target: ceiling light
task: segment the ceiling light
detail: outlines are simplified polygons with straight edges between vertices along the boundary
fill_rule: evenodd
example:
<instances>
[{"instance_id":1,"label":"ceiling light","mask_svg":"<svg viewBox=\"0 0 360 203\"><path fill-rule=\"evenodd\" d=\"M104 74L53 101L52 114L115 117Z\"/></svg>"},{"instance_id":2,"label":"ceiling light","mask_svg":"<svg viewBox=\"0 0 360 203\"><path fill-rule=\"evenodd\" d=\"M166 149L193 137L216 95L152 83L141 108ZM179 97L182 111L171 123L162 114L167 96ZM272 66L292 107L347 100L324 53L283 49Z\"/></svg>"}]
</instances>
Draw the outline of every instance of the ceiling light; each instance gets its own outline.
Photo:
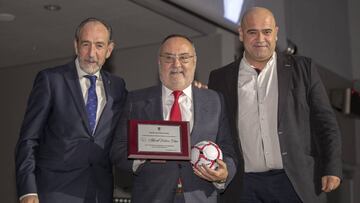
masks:
<instances>
[{"instance_id":1,"label":"ceiling light","mask_svg":"<svg viewBox=\"0 0 360 203\"><path fill-rule=\"evenodd\" d=\"M51 4L47 4L49 5L45 5L44 8L45 9L49 11L57 11L61 10L61 7L59 5Z\"/></svg>"}]
</instances>

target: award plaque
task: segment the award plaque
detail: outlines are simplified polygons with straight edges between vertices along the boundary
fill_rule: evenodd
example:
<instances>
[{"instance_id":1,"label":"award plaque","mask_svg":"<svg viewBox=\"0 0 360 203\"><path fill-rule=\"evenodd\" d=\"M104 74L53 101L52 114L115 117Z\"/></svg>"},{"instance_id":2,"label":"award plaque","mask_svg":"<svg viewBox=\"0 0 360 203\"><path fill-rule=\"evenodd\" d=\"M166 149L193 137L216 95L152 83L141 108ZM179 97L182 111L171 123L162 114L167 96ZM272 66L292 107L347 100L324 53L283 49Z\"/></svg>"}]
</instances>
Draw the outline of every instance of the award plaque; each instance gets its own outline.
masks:
<instances>
[{"instance_id":1,"label":"award plaque","mask_svg":"<svg viewBox=\"0 0 360 203\"><path fill-rule=\"evenodd\" d=\"M177 121L160 121L138 120L129 120L128 129L128 158L140 159L163 160L190 160L190 147L189 126L189 122Z\"/></svg>"}]
</instances>

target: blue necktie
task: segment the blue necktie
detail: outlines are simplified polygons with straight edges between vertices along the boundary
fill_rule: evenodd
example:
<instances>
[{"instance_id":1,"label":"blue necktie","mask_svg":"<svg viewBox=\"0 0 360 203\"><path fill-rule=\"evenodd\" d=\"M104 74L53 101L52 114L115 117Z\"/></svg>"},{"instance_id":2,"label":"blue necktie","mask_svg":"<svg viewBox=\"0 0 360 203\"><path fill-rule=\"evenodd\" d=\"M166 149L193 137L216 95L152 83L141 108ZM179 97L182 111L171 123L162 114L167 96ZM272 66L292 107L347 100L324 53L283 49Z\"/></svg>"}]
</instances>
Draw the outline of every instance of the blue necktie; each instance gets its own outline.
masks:
<instances>
[{"instance_id":1,"label":"blue necktie","mask_svg":"<svg viewBox=\"0 0 360 203\"><path fill-rule=\"evenodd\" d=\"M89 124L92 135L93 134L96 123L97 105L98 101L96 91L96 82L97 76L93 75L87 75L83 77L85 77L89 79L90 81L90 86L88 90L88 96L86 104L86 108L88 117Z\"/></svg>"}]
</instances>

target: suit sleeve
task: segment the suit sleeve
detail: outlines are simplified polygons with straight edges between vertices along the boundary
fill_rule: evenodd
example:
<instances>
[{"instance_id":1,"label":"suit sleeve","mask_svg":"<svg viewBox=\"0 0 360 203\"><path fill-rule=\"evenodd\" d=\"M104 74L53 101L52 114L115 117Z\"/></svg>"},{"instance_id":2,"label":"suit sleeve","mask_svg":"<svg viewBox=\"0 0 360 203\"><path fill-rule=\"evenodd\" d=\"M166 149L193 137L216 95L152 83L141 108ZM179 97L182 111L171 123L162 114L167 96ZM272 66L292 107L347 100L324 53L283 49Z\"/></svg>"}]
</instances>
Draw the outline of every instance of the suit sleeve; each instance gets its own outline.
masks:
<instances>
[{"instance_id":1,"label":"suit sleeve","mask_svg":"<svg viewBox=\"0 0 360 203\"><path fill-rule=\"evenodd\" d=\"M225 188L227 187L232 180L235 175L237 166L236 157L234 146L232 142L231 132L230 130L228 118L227 118L225 110L225 105L223 97L220 93L218 93L220 98L221 104L221 109L220 122L217 139L216 142L222 150L223 154L224 162L226 163L228 171L228 177L225 184Z\"/></svg>"},{"instance_id":2,"label":"suit sleeve","mask_svg":"<svg viewBox=\"0 0 360 203\"><path fill-rule=\"evenodd\" d=\"M336 117L331 106L325 89L318 74L317 69L317 65L311 62L311 83L310 81L311 86L308 94L310 99L310 108L311 118L310 116L312 135L314 135L317 142L317 145L320 151L320 155L322 170L321 176L332 175L342 178L341 153L341 140L339 128L337 122Z\"/></svg>"},{"instance_id":3,"label":"suit sleeve","mask_svg":"<svg viewBox=\"0 0 360 203\"><path fill-rule=\"evenodd\" d=\"M131 102L129 102L129 96L128 96L123 113L122 113L118 124L117 125L115 132L111 149L110 156L112 161L115 165L117 167L120 169L130 172L132 172L133 161L128 159L127 155L128 149L128 121L130 116L131 108Z\"/></svg>"},{"instance_id":4,"label":"suit sleeve","mask_svg":"<svg viewBox=\"0 0 360 203\"><path fill-rule=\"evenodd\" d=\"M49 81L45 71L42 71L37 75L29 98L27 107L22 126L20 131L20 135L16 147L15 152L16 174L16 180L18 195L19 197L25 194L32 193L37 193L36 179L35 175L36 163L36 153L42 134L43 128L45 127L51 104L51 94Z\"/></svg>"}]
</instances>

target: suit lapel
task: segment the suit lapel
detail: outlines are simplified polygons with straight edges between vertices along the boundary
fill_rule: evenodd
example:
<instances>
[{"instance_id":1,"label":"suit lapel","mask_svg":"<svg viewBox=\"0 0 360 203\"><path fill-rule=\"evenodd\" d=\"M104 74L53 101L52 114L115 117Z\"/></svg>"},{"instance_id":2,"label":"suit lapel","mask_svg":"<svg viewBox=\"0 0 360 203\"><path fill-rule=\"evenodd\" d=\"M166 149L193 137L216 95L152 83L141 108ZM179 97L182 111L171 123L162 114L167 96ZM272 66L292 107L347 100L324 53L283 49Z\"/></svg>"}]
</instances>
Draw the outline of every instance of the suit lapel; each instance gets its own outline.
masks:
<instances>
[{"instance_id":1,"label":"suit lapel","mask_svg":"<svg viewBox=\"0 0 360 203\"><path fill-rule=\"evenodd\" d=\"M227 104L229 109L232 109L231 114L230 116L235 120L237 119L238 105L238 96L237 89L238 85L238 81L239 65L242 57L241 55L240 59L236 60L233 65L226 73L225 77L225 81L227 85L227 88L229 96L229 103Z\"/></svg>"},{"instance_id":2,"label":"suit lapel","mask_svg":"<svg viewBox=\"0 0 360 203\"><path fill-rule=\"evenodd\" d=\"M111 89L111 81L108 74L106 72L102 71L100 72L102 79L105 92L106 102L102 112L99 118L99 119L94 135L103 125L108 120L112 118L113 114L111 108L112 110L113 102L114 102Z\"/></svg>"},{"instance_id":3,"label":"suit lapel","mask_svg":"<svg viewBox=\"0 0 360 203\"><path fill-rule=\"evenodd\" d=\"M288 95L291 78L291 74L293 66L294 65L290 63L290 60L287 60L286 56L279 54L278 53L277 63L278 83L278 127L280 123L281 122L283 113L286 106Z\"/></svg>"},{"instance_id":4,"label":"suit lapel","mask_svg":"<svg viewBox=\"0 0 360 203\"><path fill-rule=\"evenodd\" d=\"M197 126L200 125L201 121L199 119L201 118L197 115L204 115L200 113L202 113L204 106L205 105L201 105L201 101L199 100L204 99L199 96L200 93L199 90L195 88L192 87L193 106L193 115L194 121L192 131L190 131L190 141L191 145L193 145L198 142L199 139L200 141L200 138L195 138L197 137L193 136L193 132L195 131ZM195 132L194 134L196 134Z\"/></svg>"},{"instance_id":5,"label":"suit lapel","mask_svg":"<svg viewBox=\"0 0 360 203\"><path fill-rule=\"evenodd\" d=\"M74 102L81 117L84 125L87 129L90 135L90 129L89 125L85 108L85 103L83 98L81 89L77 72L76 71L75 63L71 63L68 68L66 72L64 74L64 78L70 90L72 96L74 100Z\"/></svg>"},{"instance_id":6,"label":"suit lapel","mask_svg":"<svg viewBox=\"0 0 360 203\"><path fill-rule=\"evenodd\" d=\"M192 136L194 131L197 129L197 126L203 125L203 120L202 122L201 117L207 117L209 109L207 100L208 101L206 97L205 99L203 93L202 95L200 89L192 87L193 101L193 106L194 116L193 114L194 120L192 132L190 132L191 138L191 143L196 143L200 141L201 139L197 137L193 136Z\"/></svg>"}]
</instances>

